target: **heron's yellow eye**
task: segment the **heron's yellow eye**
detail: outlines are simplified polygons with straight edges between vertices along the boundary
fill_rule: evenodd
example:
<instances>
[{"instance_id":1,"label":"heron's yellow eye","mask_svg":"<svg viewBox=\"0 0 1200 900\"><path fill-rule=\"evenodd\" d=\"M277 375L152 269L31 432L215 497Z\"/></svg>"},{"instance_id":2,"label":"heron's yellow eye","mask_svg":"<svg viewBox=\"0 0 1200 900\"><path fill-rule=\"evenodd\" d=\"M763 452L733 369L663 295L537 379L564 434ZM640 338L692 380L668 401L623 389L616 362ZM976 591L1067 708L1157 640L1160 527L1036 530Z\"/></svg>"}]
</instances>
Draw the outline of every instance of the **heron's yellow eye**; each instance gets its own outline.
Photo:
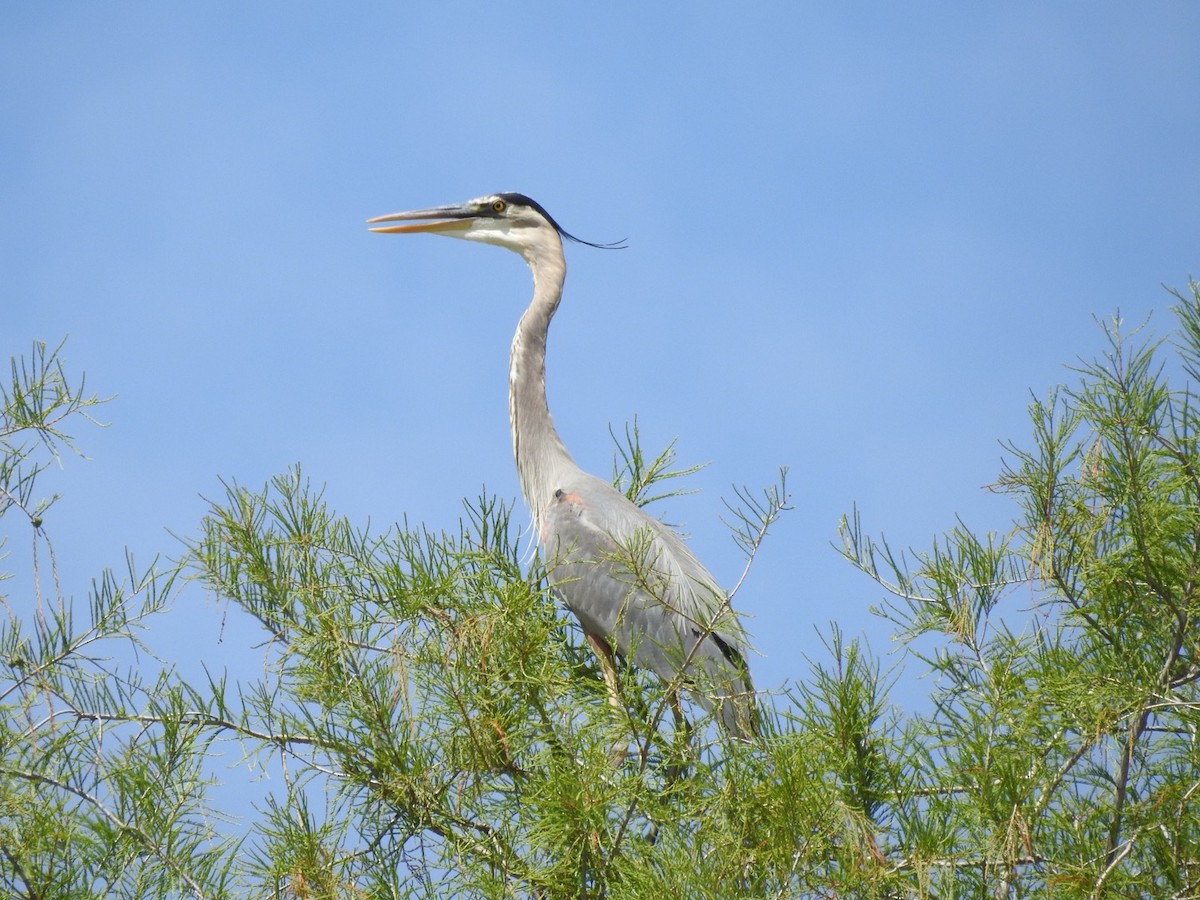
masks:
<instances>
[{"instance_id":1,"label":"heron's yellow eye","mask_svg":"<svg viewBox=\"0 0 1200 900\"><path fill-rule=\"evenodd\" d=\"M506 203L502 200L497 199L491 204L494 212L498 213L502 213L506 208Z\"/></svg>"}]
</instances>

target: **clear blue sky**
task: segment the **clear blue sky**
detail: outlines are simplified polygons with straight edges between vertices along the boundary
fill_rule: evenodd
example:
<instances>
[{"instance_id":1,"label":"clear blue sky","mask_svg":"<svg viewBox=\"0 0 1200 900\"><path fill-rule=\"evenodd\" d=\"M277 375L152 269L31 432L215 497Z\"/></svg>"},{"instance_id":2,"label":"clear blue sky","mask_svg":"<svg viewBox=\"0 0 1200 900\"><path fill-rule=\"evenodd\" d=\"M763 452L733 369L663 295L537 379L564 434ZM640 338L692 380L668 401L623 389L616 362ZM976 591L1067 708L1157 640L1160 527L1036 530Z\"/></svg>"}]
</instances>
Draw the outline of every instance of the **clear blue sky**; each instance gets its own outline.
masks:
<instances>
[{"instance_id":1,"label":"clear blue sky","mask_svg":"<svg viewBox=\"0 0 1200 900\"><path fill-rule=\"evenodd\" d=\"M66 357L98 393L117 395L101 414L112 426L77 435L92 460L71 459L43 485L66 495L45 525L55 541L65 589L81 601L99 569L180 549L172 534L192 534L221 477L256 486L298 460L339 511L380 525L402 518L449 528L480 488L517 498L505 409L508 342L530 290L526 268L511 253L435 238L368 235L366 217L514 189L538 198L568 230L591 240L629 239L621 253L570 246L567 295L550 337L549 399L565 441L583 466L607 475L613 454L607 430L637 415L651 448L677 437L682 462L710 462L691 495L666 508L722 583L734 583L742 563L718 518L732 482L765 485L787 464L795 502L738 598L762 657L753 661L758 684L769 689L806 675L802 653L822 655L815 628L835 619L886 653L888 629L867 610L882 594L831 549L839 517L858 502L868 526L900 545L922 545L961 515L971 527L1005 529L1011 502L981 490L1000 472L1003 438L1026 442L1028 400L1073 377L1064 366L1101 348L1093 314L1170 325L1166 292L1200 271L1200 4L533 3L425 4L5 4L0 16L0 349L5 357L69 336ZM171 658L255 669L261 633L231 614L221 644L222 610L193 588L151 641ZM28 568L28 525L8 517L8 568Z\"/></svg>"}]
</instances>

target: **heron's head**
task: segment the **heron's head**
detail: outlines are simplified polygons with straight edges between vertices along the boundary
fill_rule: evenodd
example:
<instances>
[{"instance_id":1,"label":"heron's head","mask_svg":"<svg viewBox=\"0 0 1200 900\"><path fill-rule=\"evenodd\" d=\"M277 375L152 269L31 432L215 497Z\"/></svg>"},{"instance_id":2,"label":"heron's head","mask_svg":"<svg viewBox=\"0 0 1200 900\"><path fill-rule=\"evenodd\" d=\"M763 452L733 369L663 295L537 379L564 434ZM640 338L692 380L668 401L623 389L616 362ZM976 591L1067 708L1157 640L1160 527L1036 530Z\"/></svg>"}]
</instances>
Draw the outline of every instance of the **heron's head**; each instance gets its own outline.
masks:
<instances>
[{"instance_id":1,"label":"heron's head","mask_svg":"<svg viewBox=\"0 0 1200 900\"><path fill-rule=\"evenodd\" d=\"M621 246L621 242L610 244L595 244L576 238L564 230L539 203L522 194L507 192L480 197L459 205L444 206L386 215L367 220L373 232L393 234L400 233L432 233L495 245L517 252L530 259L551 250L561 252L561 238L606 249ZM382 224L399 222L408 224Z\"/></svg>"}]
</instances>

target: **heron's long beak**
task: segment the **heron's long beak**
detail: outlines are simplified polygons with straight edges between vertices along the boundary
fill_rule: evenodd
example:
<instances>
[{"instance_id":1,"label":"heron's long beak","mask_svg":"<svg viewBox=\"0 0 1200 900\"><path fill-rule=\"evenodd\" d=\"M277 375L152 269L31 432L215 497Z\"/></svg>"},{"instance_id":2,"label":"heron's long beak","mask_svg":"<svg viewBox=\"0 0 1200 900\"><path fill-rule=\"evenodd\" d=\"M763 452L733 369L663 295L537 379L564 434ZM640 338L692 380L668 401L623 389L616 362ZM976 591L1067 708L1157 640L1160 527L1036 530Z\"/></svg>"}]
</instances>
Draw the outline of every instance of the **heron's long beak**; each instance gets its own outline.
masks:
<instances>
[{"instance_id":1,"label":"heron's long beak","mask_svg":"<svg viewBox=\"0 0 1200 900\"><path fill-rule=\"evenodd\" d=\"M389 234L430 232L435 233L444 232L465 231L471 228L472 220L478 216L478 212L467 206L447 206L397 213L368 219L367 224L403 221L412 221L412 224L370 228L372 232Z\"/></svg>"}]
</instances>

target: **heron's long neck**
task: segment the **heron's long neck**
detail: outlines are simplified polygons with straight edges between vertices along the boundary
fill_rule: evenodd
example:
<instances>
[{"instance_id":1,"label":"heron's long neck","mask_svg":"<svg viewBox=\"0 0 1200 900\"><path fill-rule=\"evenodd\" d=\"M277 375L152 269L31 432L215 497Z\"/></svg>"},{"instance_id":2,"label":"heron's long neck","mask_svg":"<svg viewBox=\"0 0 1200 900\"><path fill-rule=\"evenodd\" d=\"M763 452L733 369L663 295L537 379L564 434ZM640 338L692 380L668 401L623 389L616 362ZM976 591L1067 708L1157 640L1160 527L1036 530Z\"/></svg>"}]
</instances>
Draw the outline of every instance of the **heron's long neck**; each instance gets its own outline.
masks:
<instances>
[{"instance_id":1,"label":"heron's long neck","mask_svg":"<svg viewBox=\"0 0 1200 900\"><path fill-rule=\"evenodd\" d=\"M511 349L509 387L510 420L515 458L522 492L531 510L535 526L540 527L545 509L550 503L563 478L578 470L555 429L547 404L545 384L545 356L549 324L561 298L566 268L560 254L557 259L529 260L533 274L534 292L532 301L518 323Z\"/></svg>"}]
</instances>

